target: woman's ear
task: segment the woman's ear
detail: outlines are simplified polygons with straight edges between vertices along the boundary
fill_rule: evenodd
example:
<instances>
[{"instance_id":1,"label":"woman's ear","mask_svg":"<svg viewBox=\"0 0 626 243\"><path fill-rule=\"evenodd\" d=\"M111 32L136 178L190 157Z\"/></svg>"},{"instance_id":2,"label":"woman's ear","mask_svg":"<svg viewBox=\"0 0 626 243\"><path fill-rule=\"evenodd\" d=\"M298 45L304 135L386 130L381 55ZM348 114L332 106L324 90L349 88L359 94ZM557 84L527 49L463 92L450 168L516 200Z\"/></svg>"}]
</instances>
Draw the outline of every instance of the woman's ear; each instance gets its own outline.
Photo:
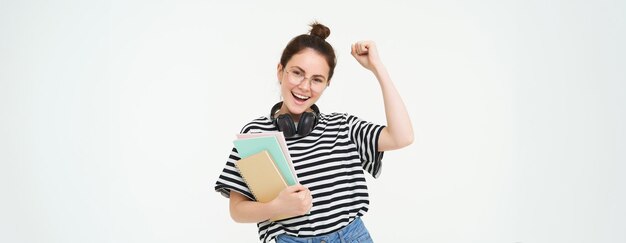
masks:
<instances>
[{"instance_id":1,"label":"woman's ear","mask_svg":"<svg viewBox=\"0 0 626 243\"><path fill-rule=\"evenodd\" d=\"M279 85L282 82L283 70L282 64L278 63L277 68L277 77L279 81Z\"/></svg>"}]
</instances>

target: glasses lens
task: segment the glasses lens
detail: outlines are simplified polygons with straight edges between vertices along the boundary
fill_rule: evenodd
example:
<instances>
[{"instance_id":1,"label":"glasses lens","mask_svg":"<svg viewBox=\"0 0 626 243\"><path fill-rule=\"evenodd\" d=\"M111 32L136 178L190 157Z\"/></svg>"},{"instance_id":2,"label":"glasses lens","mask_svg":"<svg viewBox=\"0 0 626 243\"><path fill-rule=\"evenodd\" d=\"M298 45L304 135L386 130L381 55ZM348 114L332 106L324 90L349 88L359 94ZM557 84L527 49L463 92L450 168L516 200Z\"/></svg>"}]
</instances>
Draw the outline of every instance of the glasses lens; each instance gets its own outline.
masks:
<instances>
[{"instance_id":1,"label":"glasses lens","mask_svg":"<svg viewBox=\"0 0 626 243\"><path fill-rule=\"evenodd\" d=\"M321 79L318 77L312 77L308 79L307 79L302 71L295 69L296 70L292 70L288 71L289 79L290 82L295 85L299 85L300 84L304 81L308 81L312 90L319 91L323 90L326 86L327 83L325 79Z\"/></svg>"},{"instance_id":2,"label":"glasses lens","mask_svg":"<svg viewBox=\"0 0 626 243\"><path fill-rule=\"evenodd\" d=\"M325 80L322 80L318 78L311 80L311 89L316 90L314 91L319 91L323 90L326 86L326 84Z\"/></svg>"},{"instance_id":3,"label":"glasses lens","mask_svg":"<svg viewBox=\"0 0 626 243\"><path fill-rule=\"evenodd\" d=\"M299 84L304 79L304 75L300 71L296 70L292 70L288 72L291 83L295 84Z\"/></svg>"}]
</instances>

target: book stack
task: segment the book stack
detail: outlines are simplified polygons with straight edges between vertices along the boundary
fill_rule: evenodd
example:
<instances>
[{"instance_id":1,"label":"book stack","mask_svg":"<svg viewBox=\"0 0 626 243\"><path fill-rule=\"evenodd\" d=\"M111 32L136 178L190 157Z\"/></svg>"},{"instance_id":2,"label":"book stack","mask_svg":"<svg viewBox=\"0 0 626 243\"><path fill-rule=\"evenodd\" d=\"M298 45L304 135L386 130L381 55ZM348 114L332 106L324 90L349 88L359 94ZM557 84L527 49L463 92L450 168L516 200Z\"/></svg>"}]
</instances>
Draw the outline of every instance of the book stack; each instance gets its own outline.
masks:
<instances>
[{"instance_id":1,"label":"book stack","mask_svg":"<svg viewBox=\"0 0 626 243\"><path fill-rule=\"evenodd\" d=\"M295 185L298 183L297 176L282 132L267 132L263 133L238 134L237 139L233 141L234 145L238 152L241 159L235 163L241 175L258 202L268 202L276 198L281 191L288 186ZM278 217L270 219L274 221L286 218L287 217Z\"/></svg>"}]
</instances>

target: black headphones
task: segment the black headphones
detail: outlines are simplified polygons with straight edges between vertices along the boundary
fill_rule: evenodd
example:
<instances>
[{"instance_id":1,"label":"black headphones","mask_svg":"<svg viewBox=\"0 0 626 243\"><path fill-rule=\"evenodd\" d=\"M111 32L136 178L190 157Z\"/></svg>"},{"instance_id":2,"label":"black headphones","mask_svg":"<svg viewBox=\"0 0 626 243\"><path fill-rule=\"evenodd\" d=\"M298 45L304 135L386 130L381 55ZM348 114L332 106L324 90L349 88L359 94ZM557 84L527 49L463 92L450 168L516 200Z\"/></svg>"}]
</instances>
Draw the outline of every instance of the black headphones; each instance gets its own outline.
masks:
<instances>
[{"instance_id":1,"label":"black headphones","mask_svg":"<svg viewBox=\"0 0 626 243\"><path fill-rule=\"evenodd\" d=\"M313 130L316 125L318 121L318 117L320 113L318 107L314 104L310 107L314 112L303 112L300 116L297 127L297 129L294 121L290 114L282 114L277 117L274 117L276 113L282 106L283 102L279 102L273 106L271 110L270 117L274 125L277 126L279 131L282 131L285 137L306 136Z\"/></svg>"}]
</instances>

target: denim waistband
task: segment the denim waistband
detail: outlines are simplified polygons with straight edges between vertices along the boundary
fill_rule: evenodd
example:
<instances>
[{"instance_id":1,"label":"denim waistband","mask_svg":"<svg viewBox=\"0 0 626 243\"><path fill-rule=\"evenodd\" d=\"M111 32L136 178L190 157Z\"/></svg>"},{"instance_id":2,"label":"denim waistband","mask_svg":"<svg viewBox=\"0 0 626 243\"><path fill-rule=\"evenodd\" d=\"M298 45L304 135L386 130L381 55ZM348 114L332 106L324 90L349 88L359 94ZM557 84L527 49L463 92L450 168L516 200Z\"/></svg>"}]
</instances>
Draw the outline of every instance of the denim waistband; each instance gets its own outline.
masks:
<instances>
[{"instance_id":1,"label":"denim waistband","mask_svg":"<svg viewBox=\"0 0 626 243\"><path fill-rule=\"evenodd\" d=\"M278 243L318 243L345 242L351 242L358 239L365 238L371 240L370 236L361 219L357 216L352 222L338 230L327 234L310 237L299 237L283 234L277 236L276 241Z\"/></svg>"}]
</instances>

